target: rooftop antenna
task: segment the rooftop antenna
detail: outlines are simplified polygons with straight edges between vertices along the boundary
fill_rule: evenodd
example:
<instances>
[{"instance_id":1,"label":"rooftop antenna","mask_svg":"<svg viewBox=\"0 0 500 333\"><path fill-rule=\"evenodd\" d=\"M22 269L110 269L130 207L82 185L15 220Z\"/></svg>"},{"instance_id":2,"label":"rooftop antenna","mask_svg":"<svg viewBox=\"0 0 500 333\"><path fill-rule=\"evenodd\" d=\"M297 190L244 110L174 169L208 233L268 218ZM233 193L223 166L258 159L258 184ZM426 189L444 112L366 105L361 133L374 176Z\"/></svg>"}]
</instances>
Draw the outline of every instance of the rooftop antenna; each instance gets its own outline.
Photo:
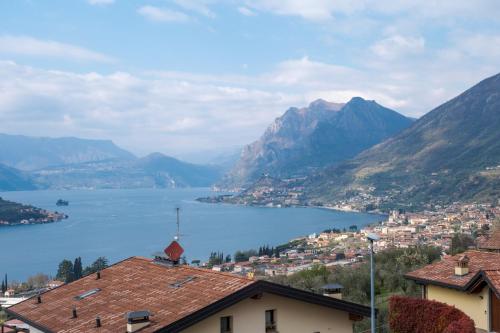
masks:
<instances>
[{"instance_id":1,"label":"rooftop antenna","mask_svg":"<svg viewBox=\"0 0 500 333\"><path fill-rule=\"evenodd\" d=\"M180 237L180 207L176 207L176 216L177 232L175 237L173 238L177 241L179 241Z\"/></svg>"}]
</instances>

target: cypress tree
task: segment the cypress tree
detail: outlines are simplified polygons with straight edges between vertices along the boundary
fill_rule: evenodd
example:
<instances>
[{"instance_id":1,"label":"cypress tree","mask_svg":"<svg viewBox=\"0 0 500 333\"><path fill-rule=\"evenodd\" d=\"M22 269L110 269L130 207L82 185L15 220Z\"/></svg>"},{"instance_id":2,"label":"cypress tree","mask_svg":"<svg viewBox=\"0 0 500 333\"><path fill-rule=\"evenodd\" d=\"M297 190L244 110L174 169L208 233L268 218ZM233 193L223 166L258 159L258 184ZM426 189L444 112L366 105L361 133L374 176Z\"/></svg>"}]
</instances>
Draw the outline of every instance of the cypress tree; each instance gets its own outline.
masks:
<instances>
[{"instance_id":1,"label":"cypress tree","mask_svg":"<svg viewBox=\"0 0 500 333\"><path fill-rule=\"evenodd\" d=\"M75 279L78 279L82 277L83 273L83 269L82 264L81 257L77 257L74 262L73 269L73 274Z\"/></svg>"}]
</instances>

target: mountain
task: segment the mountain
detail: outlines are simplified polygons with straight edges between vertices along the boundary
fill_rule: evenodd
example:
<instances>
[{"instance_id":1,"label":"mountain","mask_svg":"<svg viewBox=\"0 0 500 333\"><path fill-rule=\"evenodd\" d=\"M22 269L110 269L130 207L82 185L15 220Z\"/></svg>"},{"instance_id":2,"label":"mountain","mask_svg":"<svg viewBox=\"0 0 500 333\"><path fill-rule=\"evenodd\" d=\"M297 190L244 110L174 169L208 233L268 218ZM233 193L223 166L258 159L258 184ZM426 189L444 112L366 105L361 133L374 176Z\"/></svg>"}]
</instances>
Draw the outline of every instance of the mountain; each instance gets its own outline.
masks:
<instances>
[{"instance_id":1,"label":"mountain","mask_svg":"<svg viewBox=\"0 0 500 333\"><path fill-rule=\"evenodd\" d=\"M31 190L36 189L36 187L31 180L29 176L22 172L13 168L0 164L0 191L25 190Z\"/></svg>"},{"instance_id":2,"label":"mountain","mask_svg":"<svg viewBox=\"0 0 500 333\"><path fill-rule=\"evenodd\" d=\"M398 113L382 106L373 101L368 101L356 96L346 104L332 103L320 99L311 103L308 107L300 108L293 107L287 110L284 115L278 118L268 128L259 140L245 147L238 162L221 183L222 188L245 187L257 180L264 174L279 178L298 177L310 174L315 171L329 165L335 164L352 157L363 150L372 146L408 127L413 121Z\"/></svg>"},{"instance_id":3,"label":"mountain","mask_svg":"<svg viewBox=\"0 0 500 333\"><path fill-rule=\"evenodd\" d=\"M0 163L22 170L35 170L53 166L91 162L113 159L135 159L134 155L116 146L112 141L106 140L89 140L70 137L60 138L32 137L19 135L14 135L0 134Z\"/></svg>"},{"instance_id":4,"label":"mountain","mask_svg":"<svg viewBox=\"0 0 500 333\"><path fill-rule=\"evenodd\" d=\"M456 97L431 111L419 119L410 127L399 134L363 152L353 159L329 169L310 179L306 185L308 199L324 202L351 199L355 197L370 195L380 198L389 205L407 205L418 206L428 203L447 203L460 200L497 201L500 195L500 73L483 81Z\"/></svg>"},{"instance_id":5,"label":"mountain","mask_svg":"<svg viewBox=\"0 0 500 333\"><path fill-rule=\"evenodd\" d=\"M147 174L155 178L157 185L168 187L167 185L168 181L176 186L189 187L205 187L210 186L221 177L221 172L219 168L215 166L200 165L184 162L168 156L158 153L153 153L137 161L134 165L138 169L142 170Z\"/></svg>"},{"instance_id":6,"label":"mountain","mask_svg":"<svg viewBox=\"0 0 500 333\"><path fill-rule=\"evenodd\" d=\"M64 189L87 188L97 189L102 188L164 188L187 187L208 187L220 179L222 172L218 167L187 163L159 153L153 153L143 158L132 160L119 160L115 159L59 166L37 170L32 173L34 180L39 186L54 189Z\"/></svg>"}]
</instances>

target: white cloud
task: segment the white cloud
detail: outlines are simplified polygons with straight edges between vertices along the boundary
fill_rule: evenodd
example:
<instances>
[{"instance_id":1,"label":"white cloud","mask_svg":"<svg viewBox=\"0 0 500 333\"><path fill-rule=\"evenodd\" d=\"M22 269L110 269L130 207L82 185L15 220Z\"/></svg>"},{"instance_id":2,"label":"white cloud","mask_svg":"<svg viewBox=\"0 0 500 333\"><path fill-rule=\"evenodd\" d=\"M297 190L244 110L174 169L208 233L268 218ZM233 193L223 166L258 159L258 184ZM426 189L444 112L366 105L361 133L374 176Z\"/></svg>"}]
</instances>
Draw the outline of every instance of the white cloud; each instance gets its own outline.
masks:
<instances>
[{"instance_id":1,"label":"white cloud","mask_svg":"<svg viewBox=\"0 0 500 333\"><path fill-rule=\"evenodd\" d=\"M175 3L186 10L192 11L207 17L211 18L215 18L216 14L209 8L209 2L205 0L174 0Z\"/></svg>"},{"instance_id":2,"label":"white cloud","mask_svg":"<svg viewBox=\"0 0 500 333\"><path fill-rule=\"evenodd\" d=\"M108 5L113 4L115 0L87 0L89 4L94 5Z\"/></svg>"},{"instance_id":3,"label":"white cloud","mask_svg":"<svg viewBox=\"0 0 500 333\"><path fill-rule=\"evenodd\" d=\"M397 58L404 55L412 54L416 54L424 51L425 45L425 39L422 37L414 37L408 36L394 35L383 39L375 43L371 47L372 51L378 56L385 59L390 60Z\"/></svg>"},{"instance_id":4,"label":"white cloud","mask_svg":"<svg viewBox=\"0 0 500 333\"><path fill-rule=\"evenodd\" d=\"M187 22L190 20L189 16L182 12L169 9L156 7L154 6L147 5L139 8L138 11L139 14L152 21L161 22L175 22L180 23Z\"/></svg>"},{"instance_id":5,"label":"white cloud","mask_svg":"<svg viewBox=\"0 0 500 333\"><path fill-rule=\"evenodd\" d=\"M237 9L242 15L249 16L255 16L256 14L255 12L246 7L238 7Z\"/></svg>"},{"instance_id":6,"label":"white cloud","mask_svg":"<svg viewBox=\"0 0 500 333\"><path fill-rule=\"evenodd\" d=\"M371 14L396 15L406 14L407 18L411 17L426 18L431 19L457 17L494 18L500 16L500 9L496 0L479 0L475 1L463 0L430 0L426 1L416 0L395 1L393 0L358 0L356 1L348 0L245 0L247 7L280 15L298 16L308 20L317 21L322 21L334 18L337 14L349 16L368 12Z\"/></svg>"},{"instance_id":7,"label":"white cloud","mask_svg":"<svg viewBox=\"0 0 500 333\"><path fill-rule=\"evenodd\" d=\"M9 55L36 56L62 58L71 60L84 61L107 62L111 62L115 60L112 57L71 44L62 43L50 40L42 40L26 36L18 36L4 35L0 37L0 54Z\"/></svg>"},{"instance_id":8,"label":"white cloud","mask_svg":"<svg viewBox=\"0 0 500 333\"><path fill-rule=\"evenodd\" d=\"M371 99L411 116L419 116L451 98L480 80L497 72L500 67L500 35L455 34L448 43L440 48L427 47L424 39L418 35L396 34L392 33L350 58L351 65L340 65L303 56L282 61L266 72L252 75L224 75L169 71L153 71L137 73L118 72L106 75L99 73L80 74L71 72L44 70L20 65L13 62L0 62L0 132L54 136L72 135L82 137L111 138L119 144L140 154L156 150L171 154L179 154L208 149L243 145L257 138L272 120L291 106L303 106L315 99L322 98L336 102L345 102L355 95Z\"/></svg>"}]
</instances>

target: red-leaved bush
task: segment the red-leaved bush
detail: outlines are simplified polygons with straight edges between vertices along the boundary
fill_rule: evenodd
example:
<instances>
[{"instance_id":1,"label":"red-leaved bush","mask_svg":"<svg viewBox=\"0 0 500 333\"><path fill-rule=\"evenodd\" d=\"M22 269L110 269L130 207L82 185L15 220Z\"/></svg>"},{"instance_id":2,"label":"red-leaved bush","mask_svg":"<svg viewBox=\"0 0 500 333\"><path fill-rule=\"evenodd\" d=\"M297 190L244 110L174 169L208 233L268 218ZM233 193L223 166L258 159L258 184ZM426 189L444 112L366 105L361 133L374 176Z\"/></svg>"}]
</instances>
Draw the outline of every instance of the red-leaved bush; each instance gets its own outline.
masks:
<instances>
[{"instance_id":1,"label":"red-leaved bush","mask_svg":"<svg viewBox=\"0 0 500 333\"><path fill-rule=\"evenodd\" d=\"M447 304L434 301L398 296L391 296L389 306L389 323L391 330L395 333L475 333L474 321L466 315L460 310Z\"/></svg>"}]
</instances>

